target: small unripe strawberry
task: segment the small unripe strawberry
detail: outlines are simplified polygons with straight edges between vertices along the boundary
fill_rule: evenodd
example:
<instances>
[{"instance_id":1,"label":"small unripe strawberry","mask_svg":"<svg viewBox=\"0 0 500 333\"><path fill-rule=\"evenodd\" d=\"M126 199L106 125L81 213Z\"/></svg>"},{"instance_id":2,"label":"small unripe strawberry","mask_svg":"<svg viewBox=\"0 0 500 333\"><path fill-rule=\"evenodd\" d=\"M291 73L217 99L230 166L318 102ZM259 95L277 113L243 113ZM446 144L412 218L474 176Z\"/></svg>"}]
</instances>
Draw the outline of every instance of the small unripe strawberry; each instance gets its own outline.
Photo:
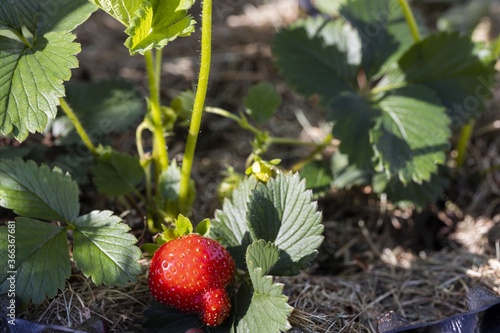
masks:
<instances>
[{"instance_id":1,"label":"small unripe strawberry","mask_svg":"<svg viewBox=\"0 0 500 333\"><path fill-rule=\"evenodd\" d=\"M210 326L218 326L229 316L231 304L225 288L232 281L235 271L235 263L229 253L219 242L202 236L198 234L189 234L170 241L162 245L155 253L151 262L149 276L149 288L154 298L164 305L173 307L181 311L189 313L198 313L204 323Z\"/></svg>"}]
</instances>

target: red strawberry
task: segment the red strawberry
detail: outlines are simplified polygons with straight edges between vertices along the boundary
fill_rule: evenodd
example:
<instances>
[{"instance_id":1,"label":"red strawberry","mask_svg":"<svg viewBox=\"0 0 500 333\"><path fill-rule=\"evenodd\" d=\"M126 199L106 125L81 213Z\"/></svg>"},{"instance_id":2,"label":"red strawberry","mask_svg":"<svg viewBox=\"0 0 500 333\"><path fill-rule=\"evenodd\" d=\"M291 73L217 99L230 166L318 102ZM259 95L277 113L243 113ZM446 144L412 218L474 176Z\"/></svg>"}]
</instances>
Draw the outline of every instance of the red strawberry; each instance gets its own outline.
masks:
<instances>
[{"instance_id":1,"label":"red strawberry","mask_svg":"<svg viewBox=\"0 0 500 333\"><path fill-rule=\"evenodd\" d=\"M153 296L162 304L173 307L184 312L200 314L202 321L209 326L218 326L229 316L231 305L225 287L232 281L235 271L235 263L229 253L221 244L216 241L197 234L189 234L170 241L162 245L155 253L151 261L149 277L149 288Z\"/></svg>"}]
</instances>

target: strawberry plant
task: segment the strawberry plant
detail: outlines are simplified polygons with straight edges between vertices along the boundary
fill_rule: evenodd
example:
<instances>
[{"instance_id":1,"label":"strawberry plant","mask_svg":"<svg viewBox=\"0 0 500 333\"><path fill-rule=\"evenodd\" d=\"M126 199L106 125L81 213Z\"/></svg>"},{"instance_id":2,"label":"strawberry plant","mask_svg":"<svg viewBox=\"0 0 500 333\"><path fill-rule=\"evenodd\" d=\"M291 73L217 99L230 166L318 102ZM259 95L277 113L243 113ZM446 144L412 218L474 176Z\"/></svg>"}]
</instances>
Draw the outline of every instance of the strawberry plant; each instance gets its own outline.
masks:
<instances>
[{"instance_id":1,"label":"strawberry plant","mask_svg":"<svg viewBox=\"0 0 500 333\"><path fill-rule=\"evenodd\" d=\"M64 287L74 267L97 284L112 286L134 282L141 271L138 260L142 254L128 225L110 210L80 212L79 192L92 185L103 195L127 200L145 209L146 230L150 235L163 231L156 239L156 244L145 244L143 250L154 252L150 274L150 286L154 297L168 306L154 306L146 312L152 315L146 324L149 328L174 332L207 324L221 331L264 332L285 331L291 327L288 318L292 311L281 285L273 280L273 276L294 275L307 267L314 258L322 241L321 216L310 192L297 174L279 171L276 160L266 161L261 158L271 143L297 144L299 140L272 138L266 132L251 125L243 115L236 118L257 136L246 177L240 176L213 219L199 222L195 235L190 221L180 213L189 215L195 193L191 172L206 96L210 66L212 1L203 1L200 72L195 93L184 92L168 105L162 105L160 99L160 77L163 49L177 38L189 36L195 30L195 21L188 12L195 0L136 0L55 0L49 3L41 0L0 0L0 134L26 144L21 147L8 147L0 149L0 206L9 212L7 225L0 227L0 253L8 264L8 271L0 273L0 293L10 295L14 281L16 297L23 303L40 303ZM123 24L127 37L125 44L131 55L143 56L148 77L148 93L143 104L130 84L115 79L93 83L70 82L71 70L79 66L76 56L81 49L72 31L99 8ZM253 88L244 102L250 116L259 124L268 120L280 102L280 97L268 83ZM167 137L175 126L189 126L182 164L178 166L168 153ZM136 154L116 150L110 143L107 135L128 129L143 116L135 132ZM47 148L40 144L30 145L30 133L49 132L64 153L54 159L43 160ZM177 258L172 264L177 267L183 266L187 271L174 277L175 285L167 285L166 259L171 253ZM151 132L152 146L150 152L143 139L146 131ZM200 241L200 247L190 247L189 241ZM184 312L200 313L202 318L192 317Z\"/></svg>"},{"instance_id":2,"label":"strawberry plant","mask_svg":"<svg viewBox=\"0 0 500 333\"><path fill-rule=\"evenodd\" d=\"M403 0L348 0L340 3L320 2L323 15L306 18L279 32L274 41L273 50L277 65L286 81L298 92L308 97L319 97L321 106L327 111L328 120L333 123L332 135L340 141L339 151L331 163L333 169L326 167L333 185L348 186L359 183L370 184L377 193L384 194L394 202L410 201L422 205L434 200L440 195L447 182L446 166L453 131L464 128L466 133L472 121L480 114L491 95L495 72L494 63L498 55L494 47L472 42L470 36L451 32L428 32L415 18L407 2ZM457 164L463 159L464 144L458 146ZM317 167L311 166L309 172L316 173Z\"/></svg>"}]
</instances>

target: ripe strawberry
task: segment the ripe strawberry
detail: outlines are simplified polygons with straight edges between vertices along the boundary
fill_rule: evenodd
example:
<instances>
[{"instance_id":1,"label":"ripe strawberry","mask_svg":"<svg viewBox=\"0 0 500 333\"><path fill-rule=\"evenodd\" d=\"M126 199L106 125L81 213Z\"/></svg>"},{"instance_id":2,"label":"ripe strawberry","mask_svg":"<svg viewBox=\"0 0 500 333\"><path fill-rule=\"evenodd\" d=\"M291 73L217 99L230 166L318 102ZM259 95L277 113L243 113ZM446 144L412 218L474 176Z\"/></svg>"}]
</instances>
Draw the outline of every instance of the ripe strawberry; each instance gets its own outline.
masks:
<instances>
[{"instance_id":1,"label":"ripe strawberry","mask_svg":"<svg viewBox=\"0 0 500 333\"><path fill-rule=\"evenodd\" d=\"M204 323L210 326L218 326L229 316L231 304L225 288L232 281L235 271L235 263L227 250L218 242L197 234L189 234L170 241L162 245L155 253L151 261L149 277L149 288L152 294L160 303L188 313L198 313Z\"/></svg>"}]
</instances>

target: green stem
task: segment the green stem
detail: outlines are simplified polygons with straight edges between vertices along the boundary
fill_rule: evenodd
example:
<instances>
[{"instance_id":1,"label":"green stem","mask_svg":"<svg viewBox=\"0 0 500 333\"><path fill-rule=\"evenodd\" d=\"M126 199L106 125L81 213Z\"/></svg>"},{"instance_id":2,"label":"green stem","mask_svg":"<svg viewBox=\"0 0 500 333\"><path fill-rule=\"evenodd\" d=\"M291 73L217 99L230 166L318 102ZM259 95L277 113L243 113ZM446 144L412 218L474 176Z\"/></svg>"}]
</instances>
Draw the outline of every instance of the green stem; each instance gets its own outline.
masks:
<instances>
[{"instance_id":1,"label":"green stem","mask_svg":"<svg viewBox=\"0 0 500 333\"><path fill-rule=\"evenodd\" d=\"M212 13L212 0L204 0L202 7L202 25L201 48L201 58L198 82L191 121L182 164L180 185L179 200L180 205L187 205L189 200L189 185L195 150L197 139L201 124L202 117L208 84L210 70L211 54Z\"/></svg>"},{"instance_id":2,"label":"green stem","mask_svg":"<svg viewBox=\"0 0 500 333\"><path fill-rule=\"evenodd\" d=\"M152 127L153 135L153 150L152 154L155 165L155 171L157 177L159 175L168 168L168 155L166 146L166 142L163 131L159 93L160 78L157 72L157 67L153 60L153 56L151 51L147 51L144 55L148 77L148 81L150 96L150 112L153 128Z\"/></svg>"},{"instance_id":3,"label":"green stem","mask_svg":"<svg viewBox=\"0 0 500 333\"><path fill-rule=\"evenodd\" d=\"M97 155L97 151L95 146L93 144L87 133L83 127L80 121L72 109L64 98L59 98L60 106L63 111L67 116L75 128L78 134L87 148L93 155Z\"/></svg>"},{"instance_id":4,"label":"green stem","mask_svg":"<svg viewBox=\"0 0 500 333\"><path fill-rule=\"evenodd\" d=\"M318 145L317 143L309 141L304 141L292 138L284 137L269 137L268 140L269 144L291 145L296 146L306 146L317 147Z\"/></svg>"},{"instance_id":5,"label":"green stem","mask_svg":"<svg viewBox=\"0 0 500 333\"><path fill-rule=\"evenodd\" d=\"M322 143L317 145L315 149L304 159L298 162L294 165L292 166L291 170L292 172L296 172L300 170L307 164L313 160L316 156L318 154L324 150L330 143L333 138L332 134L330 132L325 138Z\"/></svg>"},{"instance_id":6,"label":"green stem","mask_svg":"<svg viewBox=\"0 0 500 333\"><path fill-rule=\"evenodd\" d=\"M471 120L468 124L464 125L461 129L459 139L457 145L457 155L455 160L456 166L460 168L464 166L467 149L474 129L475 121Z\"/></svg>"},{"instance_id":7,"label":"green stem","mask_svg":"<svg viewBox=\"0 0 500 333\"><path fill-rule=\"evenodd\" d=\"M407 0L398 0L399 3L403 10L407 23L409 27L414 40L416 42L420 41L421 38L420 35L416 21L410 6Z\"/></svg>"},{"instance_id":8,"label":"green stem","mask_svg":"<svg viewBox=\"0 0 500 333\"><path fill-rule=\"evenodd\" d=\"M22 33L15 29L11 29L11 30L19 39L19 40L29 48L32 48L32 45L26 38Z\"/></svg>"}]
</instances>

